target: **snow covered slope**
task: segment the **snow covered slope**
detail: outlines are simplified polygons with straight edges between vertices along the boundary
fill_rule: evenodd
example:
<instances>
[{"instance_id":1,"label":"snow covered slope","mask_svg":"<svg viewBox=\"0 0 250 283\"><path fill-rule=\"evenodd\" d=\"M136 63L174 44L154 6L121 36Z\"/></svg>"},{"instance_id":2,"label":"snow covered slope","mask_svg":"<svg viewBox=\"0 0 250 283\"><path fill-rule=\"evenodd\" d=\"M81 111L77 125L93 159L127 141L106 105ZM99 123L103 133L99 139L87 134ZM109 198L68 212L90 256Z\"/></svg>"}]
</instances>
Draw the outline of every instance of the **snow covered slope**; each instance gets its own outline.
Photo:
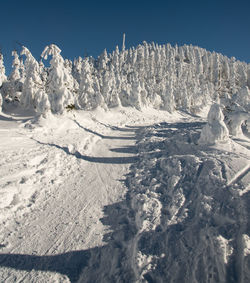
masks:
<instances>
[{"instance_id":1,"label":"snow covered slope","mask_svg":"<svg viewBox=\"0 0 250 283\"><path fill-rule=\"evenodd\" d=\"M207 119L181 112L172 113L152 109L140 111L130 108L119 108L106 112L100 108L92 112L76 111L60 116L48 115L46 119L25 117L18 113L2 114L0 118L0 150L1 156L0 177L0 277L3 282L250 282L249 262L250 230L249 216L250 178L250 143L248 137L232 138L214 145L199 144L198 139Z\"/></svg>"}]
</instances>

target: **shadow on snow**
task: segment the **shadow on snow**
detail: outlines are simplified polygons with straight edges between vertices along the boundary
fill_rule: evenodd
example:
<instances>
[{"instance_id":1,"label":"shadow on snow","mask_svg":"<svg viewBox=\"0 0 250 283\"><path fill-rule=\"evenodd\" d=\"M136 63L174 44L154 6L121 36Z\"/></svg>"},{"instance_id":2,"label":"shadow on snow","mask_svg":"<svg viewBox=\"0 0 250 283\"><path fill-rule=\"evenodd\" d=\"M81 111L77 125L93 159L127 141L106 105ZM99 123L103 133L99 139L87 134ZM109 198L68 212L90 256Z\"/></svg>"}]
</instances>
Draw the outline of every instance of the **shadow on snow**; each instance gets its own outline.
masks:
<instances>
[{"instance_id":1,"label":"shadow on snow","mask_svg":"<svg viewBox=\"0 0 250 283\"><path fill-rule=\"evenodd\" d=\"M143 161L146 154L148 158L167 157L171 154L182 155L182 150L178 142L186 148L186 155L190 151L191 155L195 150L199 153L199 149L195 149L199 133L203 125L200 121L193 123L163 123L151 126L149 132L145 131L141 137L141 131L148 127L130 127L135 134L132 138L138 140L137 146L110 149L111 151L125 153L135 153L139 152L139 156L110 158L82 156L79 152L70 153L68 148L52 144L48 144L78 158L92 162L109 163L134 163L130 168L130 173L120 182L124 182L128 189L125 199L120 202L104 207L104 216L101 220L104 226L108 226L110 231L104 235L105 246L86 250L68 252L63 254L42 256L14 254L0 254L0 266L29 271L36 270L56 272L68 276L71 282L133 282L137 280L133 267L134 261L132 254L133 241L138 233L136 223L136 212L132 206L132 198L137 194L142 193L139 187L137 191L131 183L136 173L135 168L144 168ZM217 270L216 259L211 262L211 271L206 265L206 258L213 257L213 241L208 239L209 245L203 246L202 237L208 237L217 231L226 238L230 238L238 229L237 223L224 225L216 222L215 216L209 217L196 217L200 212L199 190L203 189L204 184L200 180L200 176L208 174L202 162L197 168L194 176L182 176L183 183L181 184L186 195L187 203L182 213L187 209L189 215L183 222L164 227L168 214L165 208L172 199L165 194L167 187L162 183L158 188L158 193L162 193L161 202L163 204L161 224L154 231L142 232L137 246L138 250L145 254L158 256L158 261L155 270L144 273L144 278L149 282L160 282L164 280L171 280L172 271L179 270L179 277L175 277L176 282L188 282L189 275L193 273L193 258L200 258L200 271L196 270L199 282L207 282L206 278L215 283L221 270ZM233 215L234 209L231 194L221 187L214 200L218 214L227 215ZM236 254L226 267L226 276L227 282L236 282L241 280L239 262ZM157 176L159 161L155 168L150 168L150 173L141 181L144 189L151 186L151 180ZM147 137L155 136L155 140L151 142L143 141ZM247 221L245 234L249 234L250 225ZM237 241L233 243L237 251ZM210 191L219 189L215 187ZM162 257L162 253L166 254Z\"/></svg>"}]
</instances>

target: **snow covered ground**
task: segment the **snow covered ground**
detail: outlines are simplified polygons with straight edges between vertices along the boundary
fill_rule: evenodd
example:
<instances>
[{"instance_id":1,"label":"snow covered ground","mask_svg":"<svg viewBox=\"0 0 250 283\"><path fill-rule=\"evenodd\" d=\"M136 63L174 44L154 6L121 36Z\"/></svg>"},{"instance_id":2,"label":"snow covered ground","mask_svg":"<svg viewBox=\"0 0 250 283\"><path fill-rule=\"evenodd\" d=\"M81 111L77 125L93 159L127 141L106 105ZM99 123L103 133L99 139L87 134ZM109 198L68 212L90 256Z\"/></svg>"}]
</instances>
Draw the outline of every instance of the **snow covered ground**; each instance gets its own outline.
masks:
<instances>
[{"instance_id":1,"label":"snow covered ground","mask_svg":"<svg viewBox=\"0 0 250 283\"><path fill-rule=\"evenodd\" d=\"M250 140L245 136L211 146L197 143L205 122L204 118L181 113L170 114L154 109L139 111L127 107L105 112L102 108L92 112L76 111L63 115L37 119L32 118L33 113L28 114L12 112L0 115L0 282L250 282L250 224L249 220L250 180Z\"/></svg>"}]
</instances>

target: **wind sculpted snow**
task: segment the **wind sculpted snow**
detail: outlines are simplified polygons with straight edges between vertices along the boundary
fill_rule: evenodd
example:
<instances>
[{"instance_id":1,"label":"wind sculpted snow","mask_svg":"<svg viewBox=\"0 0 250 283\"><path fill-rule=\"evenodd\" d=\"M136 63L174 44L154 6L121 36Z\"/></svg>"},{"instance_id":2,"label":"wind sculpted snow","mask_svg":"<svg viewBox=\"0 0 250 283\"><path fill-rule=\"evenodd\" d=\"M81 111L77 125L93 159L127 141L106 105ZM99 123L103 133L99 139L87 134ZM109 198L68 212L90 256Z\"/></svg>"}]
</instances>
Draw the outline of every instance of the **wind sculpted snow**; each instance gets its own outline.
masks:
<instances>
[{"instance_id":1,"label":"wind sculpted snow","mask_svg":"<svg viewBox=\"0 0 250 283\"><path fill-rule=\"evenodd\" d=\"M24 215L17 212L13 215L14 223L6 221L2 230L0 261L0 274L4 281L9 282L99 282L249 282L249 238L250 234L249 209L249 140L229 140L224 143L211 146L197 144L201 131L205 124L202 119L184 114L175 117L155 116L136 111L131 113L121 112L104 119L102 115L91 114L91 119L83 118L80 114L57 124L56 130L48 127L46 131L26 121L27 127L19 131L28 136L27 142L31 143L41 155L48 152L47 161L48 165L57 155L57 169L53 175L54 185L49 187L44 192L42 177L40 186L34 182L39 195ZM38 158L30 163L30 170L44 159ZM23 151L20 156L26 157Z\"/></svg>"}]
</instances>

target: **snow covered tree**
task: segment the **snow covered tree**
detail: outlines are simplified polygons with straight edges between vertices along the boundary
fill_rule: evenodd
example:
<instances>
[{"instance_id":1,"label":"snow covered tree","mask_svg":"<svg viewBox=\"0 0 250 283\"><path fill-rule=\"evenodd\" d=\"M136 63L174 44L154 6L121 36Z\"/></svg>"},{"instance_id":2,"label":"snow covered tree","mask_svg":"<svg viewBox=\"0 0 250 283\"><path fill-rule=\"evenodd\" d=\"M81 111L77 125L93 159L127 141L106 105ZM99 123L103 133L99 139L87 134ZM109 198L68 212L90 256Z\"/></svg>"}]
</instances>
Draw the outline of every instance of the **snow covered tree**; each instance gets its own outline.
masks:
<instances>
[{"instance_id":1,"label":"snow covered tree","mask_svg":"<svg viewBox=\"0 0 250 283\"><path fill-rule=\"evenodd\" d=\"M3 56L1 52L0 53L0 112L2 109L3 100L1 88L4 81L6 81L5 69L3 61Z\"/></svg>"},{"instance_id":2,"label":"snow covered tree","mask_svg":"<svg viewBox=\"0 0 250 283\"><path fill-rule=\"evenodd\" d=\"M80 57L78 57L78 58L74 60L72 68L72 74L73 78L77 81L78 84L80 84L81 75L82 63L83 59Z\"/></svg>"},{"instance_id":3,"label":"snow covered tree","mask_svg":"<svg viewBox=\"0 0 250 283\"><path fill-rule=\"evenodd\" d=\"M81 109L90 110L94 109L100 106L105 108L105 105L103 97L101 94L101 88L98 75L94 72L94 67L92 62L90 58L87 57L83 59L82 63L80 81L78 99L78 104Z\"/></svg>"},{"instance_id":4,"label":"snow covered tree","mask_svg":"<svg viewBox=\"0 0 250 283\"><path fill-rule=\"evenodd\" d=\"M139 81L138 80L134 80L132 84L132 86L130 96L130 102L131 106L135 107L137 110L141 110L142 109L141 92L141 86Z\"/></svg>"},{"instance_id":5,"label":"snow covered tree","mask_svg":"<svg viewBox=\"0 0 250 283\"><path fill-rule=\"evenodd\" d=\"M220 107L218 104L213 104L210 109L207 117L208 121L206 125L202 129L199 141L199 144L214 144L218 142L224 142L228 140L229 136L229 132L224 122L224 117Z\"/></svg>"},{"instance_id":6,"label":"snow covered tree","mask_svg":"<svg viewBox=\"0 0 250 283\"><path fill-rule=\"evenodd\" d=\"M114 70L114 67L112 66L110 71L104 73L103 81L102 94L104 98L105 104L106 104L108 108L116 107L121 105L119 94L116 83L116 78Z\"/></svg>"},{"instance_id":7,"label":"snow covered tree","mask_svg":"<svg viewBox=\"0 0 250 283\"><path fill-rule=\"evenodd\" d=\"M23 84L23 88L21 97L20 101L22 106L26 109L32 109L41 114L46 112L50 110L50 105L47 94L45 91L45 86L42 80L40 71L41 71L39 63L36 60L32 55L30 51L25 47L23 47L21 54L26 56L25 65L25 72L26 76Z\"/></svg>"},{"instance_id":8,"label":"snow covered tree","mask_svg":"<svg viewBox=\"0 0 250 283\"><path fill-rule=\"evenodd\" d=\"M74 89L74 82L73 77L69 71L69 70L65 65L64 58L60 55L61 51L56 45L52 44L45 48L41 56L47 61L48 56L52 56L52 59L50 61L50 67L48 71L48 76L46 86L46 91L48 95L51 107L51 111L54 113L63 113L67 106L70 105L75 104Z\"/></svg>"},{"instance_id":9,"label":"snow covered tree","mask_svg":"<svg viewBox=\"0 0 250 283\"><path fill-rule=\"evenodd\" d=\"M14 57L12 65L13 69L13 70L10 75L8 79L14 81L19 80L21 78L19 68L20 70L20 62L18 54L16 50L15 49L12 53L13 58Z\"/></svg>"},{"instance_id":10,"label":"snow covered tree","mask_svg":"<svg viewBox=\"0 0 250 283\"><path fill-rule=\"evenodd\" d=\"M12 65L13 70L8 78L8 87L6 84L6 86L8 89L8 99L12 101L19 101L23 88L23 84L24 80L21 77L20 71L21 63L18 54L16 50L15 49L12 53L13 58L14 57Z\"/></svg>"},{"instance_id":11,"label":"snow covered tree","mask_svg":"<svg viewBox=\"0 0 250 283\"><path fill-rule=\"evenodd\" d=\"M3 99L5 95L4 94L3 83L5 82L7 78L5 74L5 69L3 60L3 56L1 52L0 53L0 111L2 111Z\"/></svg>"},{"instance_id":12,"label":"snow covered tree","mask_svg":"<svg viewBox=\"0 0 250 283\"><path fill-rule=\"evenodd\" d=\"M1 87L3 82L6 81L7 78L5 74L5 69L3 60L3 56L1 52L0 53L0 87Z\"/></svg>"}]
</instances>

